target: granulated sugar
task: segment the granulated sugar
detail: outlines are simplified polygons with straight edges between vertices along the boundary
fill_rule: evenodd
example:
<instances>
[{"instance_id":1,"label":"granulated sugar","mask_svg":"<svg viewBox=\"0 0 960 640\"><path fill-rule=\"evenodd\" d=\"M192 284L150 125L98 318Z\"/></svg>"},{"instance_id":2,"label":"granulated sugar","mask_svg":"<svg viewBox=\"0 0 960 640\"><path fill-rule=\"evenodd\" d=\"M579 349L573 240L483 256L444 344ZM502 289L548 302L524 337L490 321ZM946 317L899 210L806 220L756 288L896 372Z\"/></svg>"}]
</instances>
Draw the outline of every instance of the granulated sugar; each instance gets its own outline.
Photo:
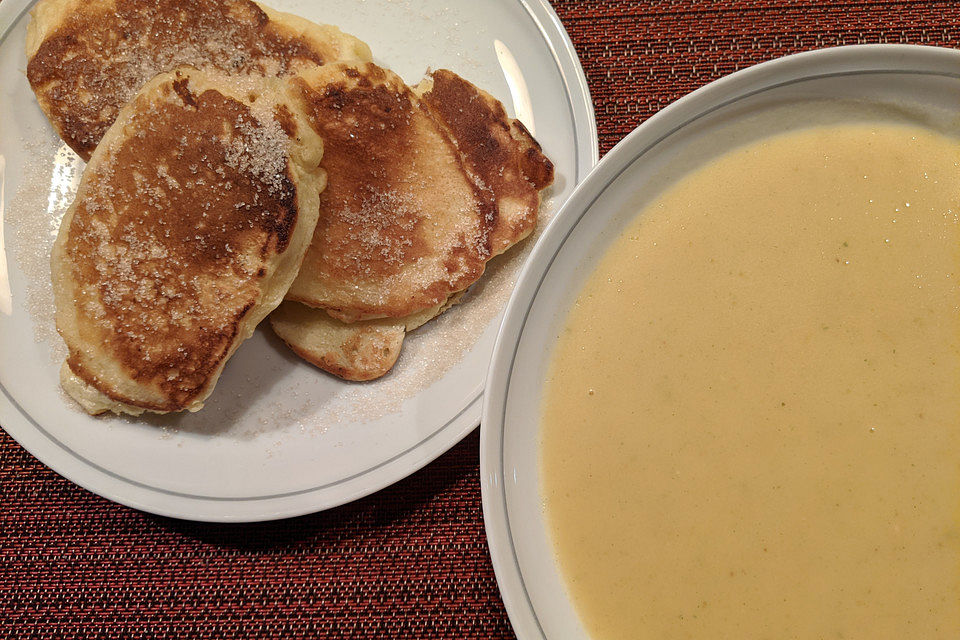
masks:
<instances>
[{"instance_id":1,"label":"granulated sugar","mask_svg":"<svg viewBox=\"0 0 960 640\"><path fill-rule=\"evenodd\" d=\"M60 221L73 199L83 170L83 162L65 144L41 141L48 136L39 135L32 140L23 140L26 160L21 181L18 185L6 216L14 231L13 239L10 243L17 266L27 279L26 308L33 320L35 341L49 343L52 362L60 362L66 357L66 349L56 330L50 267L50 253L60 225Z\"/></svg>"},{"instance_id":2,"label":"granulated sugar","mask_svg":"<svg viewBox=\"0 0 960 640\"><path fill-rule=\"evenodd\" d=\"M300 36L297 30L271 20L252 2L238 1L226 3L215 0L170 0L163 2L88 3L79 5L65 17L59 32L45 41L27 65L27 75L54 120L60 124L76 148L92 152L123 105L149 80L158 74L184 65L199 68L210 66L229 72L254 73L268 77L287 73L298 61L307 60L318 63L336 56L336 44L318 44Z\"/></svg>"},{"instance_id":3,"label":"granulated sugar","mask_svg":"<svg viewBox=\"0 0 960 640\"><path fill-rule=\"evenodd\" d=\"M228 366L224 377L200 413L136 418L105 418L109 423L155 424L159 438L182 432L239 440L285 431L319 436L336 426L376 420L398 411L405 402L433 384L458 364L504 308L518 273L538 234L554 212L554 204L547 199L542 207L538 224L533 236L490 263L483 278L467 293L461 304L407 336L399 362L389 374L379 380L362 384L341 382L299 361L267 328L258 331L268 344L265 359L262 345L252 351L241 350ZM14 233L7 239L17 266L27 279L25 303L34 324L36 340L49 343L52 361L59 362L67 355L55 328L50 268L50 253L62 216L74 198L84 163L64 145L49 140L49 135L36 136L41 142L23 142L26 158L23 175L5 215ZM60 392L59 398L74 409L76 404ZM55 377L50 379L51 390L59 386Z\"/></svg>"},{"instance_id":4,"label":"granulated sugar","mask_svg":"<svg viewBox=\"0 0 960 640\"><path fill-rule=\"evenodd\" d=\"M399 411L402 403L436 382L461 360L505 307L514 287L519 271L545 225L552 218L554 207L552 200L545 197L536 228L529 238L503 255L491 260L482 278L466 294L459 305L407 335L400 358L390 373L378 380L361 384L346 383L344 390L327 400L317 415L320 423L335 422L361 422L374 420Z\"/></svg>"},{"instance_id":5,"label":"granulated sugar","mask_svg":"<svg viewBox=\"0 0 960 640\"><path fill-rule=\"evenodd\" d=\"M404 402L436 382L461 360L506 304L518 273L537 236L556 208L548 198L543 204L538 225L532 237L490 263L484 276L464 297L462 303L407 336L399 362L389 374L379 380L361 384L336 381L336 391L318 397L316 385L291 372L294 367L305 367L269 330L260 330L274 349L267 361L244 357L244 350L228 365L226 375L200 413L136 418L104 418L110 422L151 423L158 427L158 437L167 438L179 432L247 439L284 429L317 436L336 425L372 421L398 411ZM62 216L73 200L84 163L64 145L50 142L23 142L28 154L22 178L6 214L14 234L8 241L17 265L27 279L26 306L33 321L36 340L48 343L52 361L60 363L67 354L55 327L49 256ZM307 369L322 381L334 380L323 372ZM75 403L62 393L57 393L59 400L76 409ZM50 379L51 388L59 387L57 379ZM266 387L269 400L262 397Z\"/></svg>"},{"instance_id":6,"label":"granulated sugar","mask_svg":"<svg viewBox=\"0 0 960 640\"><path fill-rule=\"evenodd\" d=\"M295 355L264 325L256 331L262 339L241 347L228 364L223 378L201 412L154 416L107 418L132 424L148 423L159 427L164 434L185 433L242 441L265 437L274 438L281 432L320 437L334 429L379 419L399 411L404 403L439 380L460 362L506 305L519 272L537 237L554 213L556 205L549 199L545 199L536 229L530 238L490 262L483 278L470 289L459 305L407 335L402 354L394 368L383 378L365 383L343 382L306 364Z\"/></svg>"},{"instance_id":7,"label":"granulated sugar","mask_svg":"<svg viewBox=\"0 0 960 640\"><path fill-rule=\"evenodd\" d=\"M414 0L391 0L369 3L365 0L349 10L360 14L360 19L375 20L381 19L392 24L403 24L407 34L416 34L416 39L399 45L408 48L412 45L424 48L427 42L434 53L428 60L444 60L447 67L456 66L463 70L484 70L483 66L464 41L461 33L470 33L482 38L489 32L482 21L466 18L464 10L456 6L425 3ZM401 59L408 53L390 42L377 42L376 50L377 54L391 60ZM411 68L410 74L403 68L401 74L409 82L415 85L424 69ZM403 65L391 65L396 68Z\"/></svg>"}]
</instances>

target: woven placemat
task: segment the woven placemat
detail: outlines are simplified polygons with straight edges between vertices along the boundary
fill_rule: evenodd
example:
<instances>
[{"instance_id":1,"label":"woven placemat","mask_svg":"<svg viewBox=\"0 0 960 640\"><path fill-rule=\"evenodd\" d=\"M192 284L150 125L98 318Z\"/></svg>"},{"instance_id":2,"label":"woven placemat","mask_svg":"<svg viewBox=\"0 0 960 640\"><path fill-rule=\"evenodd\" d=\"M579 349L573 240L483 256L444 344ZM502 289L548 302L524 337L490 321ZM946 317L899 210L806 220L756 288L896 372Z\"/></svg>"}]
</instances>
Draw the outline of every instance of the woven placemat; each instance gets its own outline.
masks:
<instances>
[{"instance_id":1,"label":"woven placemat","mask_svg":"<svg viewBox=\"0 0 960 640\"><path fill-rule=\"evenodd\" d=\"M41 465L4 434L0 434L0 636L56 638L285 638L318 637L385 638L496 638L512 636L487 553L480 503L477 433L415 475L364 500L320 514L275 523L225 526L188 523L147 515L108 502L70 484ZM647 2L563 0L554 4L584 64L596 110L602 152L606 151L642 121L677 98L718 77L759 62L803 50L843 44L889 42L957 46L960 36L960 4L941 2Z\"/></svg>"}]
</instances>

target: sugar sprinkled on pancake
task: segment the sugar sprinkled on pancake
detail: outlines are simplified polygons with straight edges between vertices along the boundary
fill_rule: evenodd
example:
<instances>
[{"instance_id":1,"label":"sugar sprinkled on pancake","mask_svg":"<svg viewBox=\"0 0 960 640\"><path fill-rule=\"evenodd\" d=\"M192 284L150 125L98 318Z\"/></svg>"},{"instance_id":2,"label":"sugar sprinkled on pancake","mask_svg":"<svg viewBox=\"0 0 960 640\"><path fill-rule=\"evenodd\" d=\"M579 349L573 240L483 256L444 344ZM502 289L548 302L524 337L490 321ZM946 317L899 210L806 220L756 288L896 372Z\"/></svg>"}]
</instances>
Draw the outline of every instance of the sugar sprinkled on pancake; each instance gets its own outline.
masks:
<instances>
[{"instance_id":1,"label":"sugar sprinkled on pancake","mask_svg":"<svg viewBox=\"0 0 960 640\"><path fill-rule=\"evenodd\" d=\"M289 302L270 318L274 330L298 354L328 372L350 380L368 380L385 374L397 360L405 333L447 309L482 274L487 260L528 236L536 223L541 191L553 182L553 165L523 125L508 117L502 103L450 71L437 70L410 91L395 75L372 64L357 66L333 65L302 76L311 119L327 143L324 164L330 175L328 188L321 197L321 218L308 254L287 299L317 308Z\"/></svg>"},{"instance_id":2,"label":"sugar sprinkled on pancake","mask_svg":"<svg viewBox=\"0 0 960 640\"><path fill-rule=\"evenodd\" d=\"M497 213L491 229L490 244L492 255L500 254L527 236L535 226L540 204L540 192L553 182L554 170L552 162L543 154L540 146L520 121L509 118L503 104L490 95L451 71L440 69L430 74L414 89L456 146L470 177L479 188L483 198L492 204Z\"/></svg>"},{"instance_id":3,"label":"sugar sprinkled on pancake","mask_svg":"<svg viewBox=\"0 0 960 640\"><path fill-rule=\"evenodd\" d=\"M439 304L478 279L490 254L489 229L495 213L467 172L456 148L413 91L395 74L372 63L358 65L334 64L307 70L293 81L300 86L310 120L326 144L324 164L330 183L321 198L320 222L300 273L286 298L326 310L331 316L345 322L386 317L399 318Z\"/></svg>"},{"instance_id":4,"label":"sugar sprinkled on pancake","mask_svg":"<svg viewBox=\"0 0 960 640\"><path fill-rule=\"evenodd\" d=\"M284 75L302 67L340 60L369 61L371 52L364 43L332 26L315 24L293 15L277 12L248 0L41 0L32 12L27 41L27 77L45 113L63 140L83 158L87 159L123 105L152 77L185 64L198 68L209 66L229 73L254 73L267 76Z\"/></svg>"},{"instance_id":5,"label":"sugar sprinkled on pancake","mask_svg":"<svg viewBox=\"0 0 960 640\"><path fill-rule=\"evenodd\" d=\"M318 196L325 179L319 164L323 146L288 93L288 81L275 78L226 76L184 69L152 79L123 109L86 166L75 201L64 217L52 257L57 326L70 351L62 374L63 387L91 413L196 410L201 407L233 351L280 302L295 275L316 223Z\"/></svg>"}]
</instances>

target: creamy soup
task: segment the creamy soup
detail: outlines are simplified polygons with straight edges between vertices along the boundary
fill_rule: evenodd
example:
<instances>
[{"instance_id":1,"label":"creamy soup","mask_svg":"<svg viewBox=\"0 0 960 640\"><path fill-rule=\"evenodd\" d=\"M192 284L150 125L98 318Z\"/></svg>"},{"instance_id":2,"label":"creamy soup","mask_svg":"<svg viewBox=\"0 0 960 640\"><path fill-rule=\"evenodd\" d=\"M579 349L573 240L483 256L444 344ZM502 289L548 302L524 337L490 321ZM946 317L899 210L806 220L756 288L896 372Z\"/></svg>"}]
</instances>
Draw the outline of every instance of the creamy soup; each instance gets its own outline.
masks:
<instances>
[{"instance_id":1,"label":"creamy soup","mask_svg":"<svg viewBox=\"0 0 960 640\"><path fill-rule=\"evenodd\" d=\"M879 123L816 128L772 137L728 153L680 181L644 210L608 250L576 299L555 348L544 389L540 482L558 562L585 628L597 638L955 640L960 637L960 236L960 147L958 141L919 127Z\"/></svg>"}]
</instances>

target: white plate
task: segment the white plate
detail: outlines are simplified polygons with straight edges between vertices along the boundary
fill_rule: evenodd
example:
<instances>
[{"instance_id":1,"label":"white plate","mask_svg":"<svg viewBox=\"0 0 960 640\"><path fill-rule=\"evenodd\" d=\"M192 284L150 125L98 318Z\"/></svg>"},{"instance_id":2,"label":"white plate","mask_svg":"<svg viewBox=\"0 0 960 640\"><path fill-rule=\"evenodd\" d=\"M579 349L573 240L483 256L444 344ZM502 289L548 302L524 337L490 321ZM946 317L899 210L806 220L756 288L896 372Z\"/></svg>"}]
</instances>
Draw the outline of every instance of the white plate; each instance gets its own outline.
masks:
<instances>
[{"instance_id":1,"label":"white plate","mask_svg":"<svg viewBox=\"0 0 960 640\"><path fill-rule=\"evenodd\" d=\"M49 467L78 484L109 499L150 512L195 520L248 521L286 517L329 508L371 493L414 472L451 447L479 423L482 386L503 308L524 250L496 265L470 301L410 335L395 371L376 383L347 384L326 375L291 355L269 331L261 328L233 357L206 408L198 414L140 420L86 417L59 391L57 355L63 348L53 329L48 258L59 216L72 197L82 163L60 144L39 109L24 76L24 42L29 1L5 0L0 4L0 236L0 426ZM557 168L557 183L546 195L545 215L549 216L598 159L592 107L582 70L567 35L545 0L393 2L389 0L289 1L268 4L317 21L337 24L370 44L377 61L394 69L413 84L430 68L449 68L494 94L533 130Z\"/></svg>"},{"instance_id":2,"label":"white plate","mask_svg":"<svg viewBox=\"0 0 960 640\"><path fill-rule=\"evenodd\" d=\"M717 81L681 99L644 123L608 153L577 189L539 241L522 272L506 311L487 380L481 431L481 476L485 525L497 578L514 630L521 639L588 637L566 593L545 525L538 475L539 429L542 386L552 348L570 305L607 247L641 208L674 181L718 155L748 142L790 129L841 121L871 119L912 121L955 131L960 113L960 51L898 45L870 45L831 49L796 55L749 68Z\"/></svg>"}]
</instances>

